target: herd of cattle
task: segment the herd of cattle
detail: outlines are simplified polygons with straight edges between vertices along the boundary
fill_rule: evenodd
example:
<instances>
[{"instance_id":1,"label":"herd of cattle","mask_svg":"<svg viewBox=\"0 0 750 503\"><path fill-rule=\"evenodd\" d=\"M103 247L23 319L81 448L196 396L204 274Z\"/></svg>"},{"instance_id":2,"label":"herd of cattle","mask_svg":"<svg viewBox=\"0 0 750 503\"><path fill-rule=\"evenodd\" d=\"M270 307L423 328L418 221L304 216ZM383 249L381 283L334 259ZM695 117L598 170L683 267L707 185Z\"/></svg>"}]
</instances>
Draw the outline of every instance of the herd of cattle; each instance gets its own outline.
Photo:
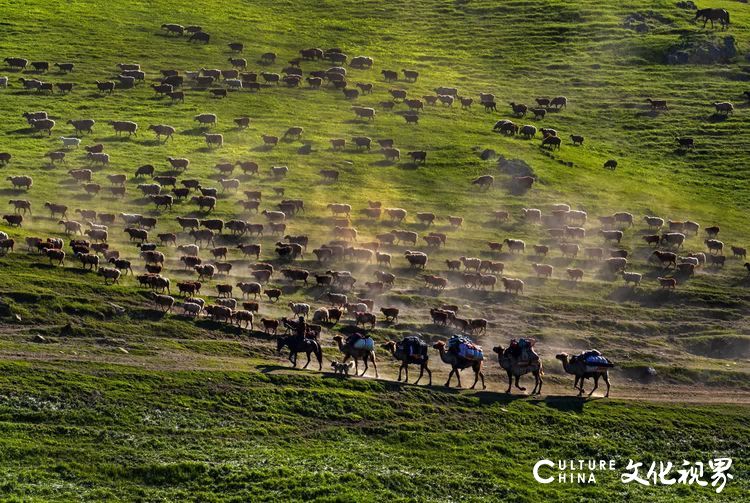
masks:
<instances>
[{"instance_id":1,"label":"herd of cattle","mask_svg":"<svg viewBox=\"0 0 750 503\"><path fill-rule=\"evenodd\" d=\"M724 268L729 248L733 257L746 258L746 248L721 242L717 224L702 228L706 239L696 240L702 226L689 220L674 221L651 215L638 218L626 211L593 217L562 202L546 209L524 208L519 215L501 208L468 220L461 216L409 210L372 200L359 209L347 202L332 202L324 207L330 215L330 240L306 234L296 222L301 213L324 210L311 200L284 198L284 187L274 187L274 195L244 186L234 170L253 177L261 171L256 161L244 160L216 164L220 187L206 186L207 181L188 177L190 159L167 157L169 171L159 174L155 165L138 166L132 174L110 172L110 157L103 144L85 145L87 167L67 170L81 191L95 197L104 191L124 199L133 188L154 207L150 215L69 207L69 202L48 195L41 211L25 194L34 192L33 178L26 173L6 176L17 195L8 202L13 210L1 218L10 229L0 232L0 253L18 252L22 248L57 267L76 261L79 267L97 272L105 284L116 284L129 275L150 293L156 307L166 313L178 309L187 317L206 317L253 330L264 296L273 305L290 290L280 285L311 285L305 292L321 305L289 301L290 315L309 317L314 334L348 316L363 330L376 327L378 311L387 325L396 323L401 309L382 300L400 281L412 286L416 277L433 296L452 286L459 297L469 290L494 290L500 286L510 294L523 294L528 280L506 275L512 269L518 277L524 266L515 256L531 254L531 276L578 282L591 275L639 286L645 274L634 269L633 254L619 245L641 220L649 233L642 236L643 246L653 246L648 261L661 272L656 279L662 288L673 289L703 268ZM374 92L372 83L358 82L351 88L349 69L370 69L375 62L365 55L351 58L338 49L320 50L303 49L280 73L246 71L247 60L236 55L228 58L233 69L163 70L154 91L180 101L186 97L182 87L210 90L215 97L226 97L227 91L256 90L282 82L294 88L303 82L302 61L328 61L338 66L310 72L306 80L310 87L332 86L351 99ZM539 243L527 243L514 236L491 242L467 255L435 261L455 233L468 226L484 224L485 219L500 225L513 219L535 227L545 236ZM450 87L437 87L433 96L409 97L407 89L389 89L390 100L379 103L385 111L404 103L406 123L416 123L426 105L471 107L474 101ZM466 334L483 335L491 322L482 318L462 318L457 305L439 305L428 311L432 322ZM47 154L50 163L63 162L98 125L94 119L69 118L74 134L59 137L63 147ZM120 63L117 80L96 81L98 91L106 93L134 87L147 78L139 63ZM530 113L540 121L551 111L563 111L569 104L567 97L536 98L537 107L511 102L512 114L520 118ZM23 113L23 119L33 130L50 136L58 123L44 111ZM493 128L506 135L536 136L536 127L502 119ZM31 235L39 212L48 212L61 231L53 236ZM199 28L164 24L167 33L208 43L210 37ZM6 57L7 66L21 71L30 65L39 74L49 71L51 64ZM382 70L384 81L418 81L417 70ZM138 135L139 127L134 121L108 120L116 134ZM400 159L400 151L391 138L376 140L386 159ZM164 123L147 126L164 143L173 138L176 128ZM53 92L53 85L38 79L19 79L24 88L39 92ZM541 128L543 146L559 148L561 141L554 128ZM268 316L259 319L264 331L274 334L288 322ZM232 204L237 218L225 220L210 215L222 204ZM496 96L480 92L478 103L488 111L496 111ZM270 179L280 183L289 173L288 166L271 166ZM205 141L210 148L223 146L223 134L204 132ZM215 114L204 113L193 118L208 129L219 121ZM354 106L356 117L375 120L375 108ZM325 183L337 183L340 174L335 168L319 171ZM470 182L487 190L494 183L493 175L485 175ZM372 138L359 136L350 141L359 149L371 149ZM561 275L548 259L560 256L569 264ZM528 190L534 183L534 177L515 177L512 182ZM301 138L305 129L293 125L281 138ZM413 163L426 163L427 151L408 151ZM184 204L193 205L189 215L167 215ZM0 153L1 166L14 166L12 153ZM331 150L344 149L347 139L332 138ZM56 63L60 73L74 72L74 63ZM269 52L260 57L263 64L274 64L278 55ZM281 140L278 136L263 135L264 144L274 146ZM240 117L233 119L238 128L247 128L251 119ZM320 241L312 251L316 260L305 262L309 244ZM361 215L364 229L352 226L352 214ZM230 50L239 54L245 49L242 43L230 43ZM57 83L58 90L73 91L73 84ZM245 196L232 203L222 202L239 193ZM572 135L573 144L583 144L583 136ZM206 302L209 291L215 293L212 305ZM383 232L373 230L377 224L391 229ZM137 254L125 242L138 243ZM257 215L253 222L242 216ZM652 106L667 107L652 100Z\"/></svg>"}]
</instances>

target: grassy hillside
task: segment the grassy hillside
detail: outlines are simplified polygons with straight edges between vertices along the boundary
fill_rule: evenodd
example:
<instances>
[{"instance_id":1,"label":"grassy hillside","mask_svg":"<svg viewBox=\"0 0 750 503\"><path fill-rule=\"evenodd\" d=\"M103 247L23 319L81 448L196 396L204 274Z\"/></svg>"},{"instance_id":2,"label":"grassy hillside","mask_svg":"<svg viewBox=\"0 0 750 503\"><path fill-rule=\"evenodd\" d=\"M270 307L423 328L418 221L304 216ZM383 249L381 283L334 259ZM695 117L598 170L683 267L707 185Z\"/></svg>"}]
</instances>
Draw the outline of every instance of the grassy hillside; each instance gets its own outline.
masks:
<instances>
[{"instance_id":1,"label":"grassy hillside","mask_svg":"<svg viewBox=\"0 0 750 503\"><path fill-rule=\"evenodd\" d=\"M734 457L737 471L724 496L737 500L747 488L747 466L740 449L747 441L746 405L748 396L750 349L748 275L728 246L747 246L749 123L744 91L749 90L750 9L739 2L714 2L732 12L729 30L706 30L690 22L694 14L670 1L582 2L401 1L360 4L348 2L106 2L72 0L61 4L6 3L0 7L0 55L76 64L73 74L16 72L0 67L11 86L0 90L0 151L14 155L1 177L29 174L35 182L28 193L0 184L4 199L30 199L34 212L21 229L0 225L19 245L0 260L0 359L4 492L20 500L133 499L380 501L390 499L600 499L632 494L647 499L709 498L711 491L623 487L615 477L573 495L567 487L528 485L532 463L541 456L640 459ZM219 187L215 163L254 159L261 167L260 177L233 173L243 183L239 193L223 193L210 217L265 222L262 216L241 211L242 190L262 190L262 209L272 210L284 198L305 200L305 212L288 220L288 233L310 235L311 249L333 239L328 203L348 202L362 243L394 228L448 234L446 246L434 251L423 243L382 248L393 255L394 288L377 297L363 289L377 267L343 261L321 266L310 252L294 264L314 272L348 268L358 279L356 292L403 311L398 324L379 323L372 333L379 342L417 332L434 341L453 333L430 323L428 309L446 303L460 305L462 317L488 319L489 331L478 340L487 348L516 336L535 336L546 368L548 397L518 400L504 395L505 379L495 360L486 362L489 392L456 393L371 380L335 380L328 375L289 373L270 336L174 313L161 316L132 277L105 288L100 277L81 270L72 256L61 269L25 249L25 236L64 236L43 202L67 203L73 220L75 209L140 213L160 219L153 233L178 231L175 216L206 216L188 201L158 212L139 192L135 168L148 163L169 175L167 156L190 158L186 177ZM232 92L223 100L186 85L184 104L157 97L149 87L164 69L229 68L228 42L243 41L249 70L280 72L302 47L340 47L348 54L374 57L372 70L348 69L348 82L373 82L374 92L351 101L331 88L265 86L258 92ZM598 217L625 210L635 215L636 226L625 228L621 248L629 252L629 269L645 275L641 287L627 287L595 261L562 257L546 227L523 222L520 211L564 202L589 213L584 247L617 247L602 242ZM728 260L723 268L700 267L694 277L679 276L676 292L661 291L656 278L670 273L648 262L644 214L720 226ZM617 362L612 397L648 397L661 403L564 399L573 390L553 354L597 347ZM94 181L107 187L106 174L127 173L126 197L89 196L66 174L69 169L90 167L82 149L68 151L65 164L50 165L44 154L62 148L58 137L74 135L68 119L95 118L97 124L81 145L104 143L111 165L94 168ZM404 104L385 111L389 88L405 88L411 98L432 94L437 86L454 86L477 102L480 91L496 94L499 112L426 105L417 126L404 124ZM445 261L464 255L505 262L504 274L527 282L523 296L463 288L460 273L446 271ZM260 303L262 317L288 316L288 300L321 304L322 287L293 285L276 275L270 282L285 292L279 304ZM491 132L500 118L557 130L563 141L561 150L540 149L541 136L528 140ZM119 62L140 63L148 78L134 89L98 94L93 81L114 79ZM513 117L509 102L533 104L536 97L567 96L568 106L539 120ZM509 237L551 246L549 257L490 252L486 243ZM410 212L404 224L367 220L360 212L370 199ZM351 137L393 138L403 154L400 162L386 162L378 149L356 150ZM212 36L209 45L193 44L158 29L165 22L200 25ZM18 77L76 83L72 94L47 96L21 89ZM205 283L203 296L212 303L217 283L247 280L252 262L231 250L232 276ZM193 116L215 112L226 145L210 151ZM679 50L694 57L729 43L738 54L706 64L667 64ZM142 273L142 262L119 222L110 228L110 243ZM33 134L20 114L45 109L58 123L50 137ZM224 236L216 244L262 243L261 260L285 267L272 251L278 235L259 238ZM264 149L261 134L281 135L291 126L305 127L304 137ZM177 251L167 249L166 275L174 282L196 276L182 270ZM407 248L430 253L425 273L409 270L402 254ZM534 173L535 187L521 195L508 189L517 169ZM381 69L418 69L418 82L383 82ZM115 136L107 120L136 120L139 134L131 138ZM330 336L354 323L349 319L321 336L327 360L340 357ZM147 125L168 123L178 129L173 140L159 144ZM424 273L448 278L450 287L438 294L423 288ZM355 120L352 104L377 108L375 121ZM379 350L380 376L395 380L396 366ZM470 180L486 173L496 177L493 189L479 192ZM544 262L556 267L552 279L536 278L531 264ZM706 251L702 229L679 253ZM428 229L414 218L418 211L434 211L440 219ZM727 117L714 112L713 101L733 101L735 112ZM414 166L405 155L410 150L427 150L427 164ZM318 170L333 167L341 172L338 183L323 183ZM645 98L668 99L669 111L652 112ZM573 285L564 269L584 268L584 281ZM436 385L444 382L446 368L433 354ZM678 150L677 136L695 138L694 150ZM287 179L271 179L273 165L288 165ZM302 62L302 71L327 69L330 62ZM511 220L497 224L491 210L509 210ZM250 116L249 129L234 128L233 117ZM343 152L330 149L330 138L348 139ZM268 50L279 54L274 65L257 61ZM463 227L452 230L446 216L463 216ZM569 135L585 135L583 147L572 146ZM601 168L608 158L619 161L615 172ZM483 149L493 149L501 158L480 159ZM689 410L663 400L693 401ZM50 344L34 343L36 333Z\"/></svg>"}]
</instances>

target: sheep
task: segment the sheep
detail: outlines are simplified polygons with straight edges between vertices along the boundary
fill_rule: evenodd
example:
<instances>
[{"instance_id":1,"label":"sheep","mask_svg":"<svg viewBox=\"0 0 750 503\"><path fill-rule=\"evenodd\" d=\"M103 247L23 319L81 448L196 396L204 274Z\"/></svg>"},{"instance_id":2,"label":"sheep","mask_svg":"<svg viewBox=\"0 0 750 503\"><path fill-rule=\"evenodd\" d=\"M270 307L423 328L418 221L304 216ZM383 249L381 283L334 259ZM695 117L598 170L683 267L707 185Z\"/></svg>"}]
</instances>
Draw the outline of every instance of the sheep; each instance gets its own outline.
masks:
<instances>
[{"instance_id":1,"label":"sheep","mask_svg":"<svg viewBox=\"0 0 750 503\"><path fill-rule=\"evenodd\" d=\"M110 160L110 156L106 153L87 153L86 158L93 164L109 165Z\"/></svg>"},{"instance_id":2,"label":"sheep","mask_svg":"<svg viewBox=\"0 0 750 503\"><path fill-rule=\"evenodd\" d=\"M543 276L549 278L553 275L553 266L545 264L539 264L535 263L531 265L537 276Z\"/></svg>"},{"instance_id":3,"label":"sheep","mask_svg":"<svg viewBox=\"0 0 750 503\"><path fill-rule=\"evenodd\" d=\"M612 257L605 260L605 264L609 271L613 273L617 273L626 269L628 262L626 258L620 257Z\"/></svg>"},{"instance_id":4,"label":"sheep","mask_svg":"<svg viewBox=\"0 0 750 503\"><path fill-rule=\"evenodd\" d=\"M270 288L266 288L263 293L268 297L270 302L277 302L281 296L283 292L279 289L275 288L268 289Z\"/></svg>"},{"instance_id":5,"label":"sheep","mask_svg":"<svg viewBox=\"0 0 750 503\"><path fill-rule=\"evenodd\" d=\"M77 233L83 235L84 231L83 232L83 227L80 223L76 221L65 220L61 220L57 223L64 226L64 232L67 234L75 234Z\"/></svg>"},{"instance_id":6,"label":"sheep","mask_svg":"<svg viewBox=\"0 0 750 503\"><path fill-rule=\"evenodd\" d=\"M694 148L694 139L691 137L678 137L676 138L675 138L679 145L681 149L685 149L686 150Z\"/></svg>"},{"instance_id":7,"label":"sheep","mask_svg":"<svg viewBox=\"0 0 750 503\"><path fill-rule=\"evenodd\" d=\"M289 302L288 305L294 315L301 316L306 318L309 314L310 310L310 305L305 303L299 303Z\"/></svg>"},{"instance_id":8,"label":"sheep","mask_svg":"<svg viewBox=\"0 0 750 503\"><path fill-rule=\"evenodd\" d=\"M108 238L108 231L105 229L100 229L94 228L85 231L85 234L89 236L93 241L106 242Z\"/></svg>"},{"instance_id":9,"label":"sheep","mask_svg":"<svg viewBox=\"0 0 750 503\"><path fill-rule=\"evenodd\" d=\"M542 139L541 147L549 147L553 151L556 147L559 151L562 142L560 138L556 136L548 136Z\"/></svg>"},{"instance_id":10,"label":"sheep","mask_svg":"<svg viewBox=\"0 0 750 503\"><path fill-rule=\"evenodd\" d=\"M537 128L535 126L529 125L524 125L519 131L522 136L527 139L531 139L535 136L537 132Z\"/></svg>"},{"instance_id":11,"label":"sheep","mask_svg":"<svg viewBox=\"0 0 750 503\"><path fill-rule=\"evenodd\" d=\"M366 107L354 106L350 108L353 109L352 110L358 118L366 118L369 120L374 120L376 113L375 108Z\"/></svg>"},{"instance_id":12,"label":"sheep","mask_svg":"<svg viewBox=\"0 0 750 503\"><path fill-rule=\"evenodd\" d=\"M709 238L713 238L717 237L720 231L720 227L718 226L709 226L711 227L707 227L704 229L706 233Z\"/></svg>"},{"instance_id":13,"label":"sheep","mask_svg":"<svg viewBox=\"0 0 750 503\"><path fill-rule=\"evenodd\" d=\"M564 231L566 236L572 239L577 239L581 240L585 239L586 232L584 228L580 227L575 227L565 226Z\"/></svg>"},{"instance_id":14,"label":"sheep","mask_svg":"<svg viewBox=\"0 0 750 503\"><path fill-rule=\"evenodd\" d=\"M648 97L645 101L649 103L652 111L659 110L659 109L664 110L669 110L667 105L667 101L665 100L654 100Z\"/></svg>"},{"instance_id":15,"label":"sheep","mask_svg":"<svg viewBox=\"0 0 750 503\"><path fill-rule=\"evenodd\" d=\"M703 241L706 244L707 248L711 254L723 254L724 242L714 239L707 239Z\"/></svg>"},{"instance_id":16,"label":"sheep","mask_svg":"<svg viewBox=\"0 0 750 503\"><path fill-rule=\"evenodd\" d=\"M584 141L584 137L580 135L571 135L571 138L573 145L577 145L580 146L582 145Z\"/></svg>"},{"instance_id":17,"label":"sheep","mask_svg":"<svg viewBox=\"0 0 750 503\"><path fill-rule=\"evenodd\" d=\"M507 278L503 277L501 280L503 284L506 293L514 293L519 294L523 293L523 290L525 285L523 281L519 279L511 278Z\"/></svg>"},{"instance_id":18,"label":"sheep","mask_svg":"<svg viewBox=\"0 0 750 503\"><path fill-rule=\"evenodd\" d=\"M662 289L675 289L677 284L677 280L675 278L667 277L657 277Z\"/></svg>"},{"instance_id":19,"label":"sheep","mask_svg":"<svg viewBox=\"0 0 750 503\"><path fill-rule=\"evenodd\" d=\"M494 176L490 175L484 175L475 179L470 182L474 185L478 185L480 189L488 190L494 183Z\"/></svg>"},{"instance_id":20,"label":"sheep","mask_svg":"<svg viewBox=\"0 0 750 503\"><path fill-rule=\"evenodd\" d=\"M713 105L717 113L728 115L734 111L734 107L732 103L728 102L714 102Z\"/></svg>"},{"instance_id":21,"label":"sheep","mask_svg":"<svg viewBox=\"0 0 750 503\"><path fill-rule=\"evenodd\" d=\"M88 253L79 253L81 252L75 254L80 261L85 270L88 266L93 270L99 268L99 258L97 255Z\"/></svg>"},{"instance_id":22,"label":"sheep","mask_svg":"<svg viewBox=\"0 0 750 503\"><path fill-rule=\"evenodd\" d=\"M30 124L35 131L42 133L46 131L48 134L48 136L51 136L51 131L55 126L55 121L51 119L31 119Z\"/></svg>"},{"instance_id":23,"label":"sheep","mask_svg":"<svg viewBox=\"0 0 750 503\"><path fill-rule=\"evenodd\" d=\"M513 239L506 238L503 243L508 245L508 249L513 253L517 252L521 253L525 253L525 242L521 240Z\"/></svg>"},{"instance_id":24,"label":"sheep","mask_svg":"<svg viewBox=\"0 0 750 503\"><path fill-rule=\"evenodd\" d=\"M659 261L662 265L666 264L667 268L671 264L676 266L677 260L677 254L670 252L663 252L656 249L649 258L649 260L655 260Z\"/></svg>"},{"instance_id":25,"label":"sheep","mask_svg":"<svg viewBox=\"0 0 750 503\"><path fill-rule=\"evenodd\" d=\"M578 244L568 243L560 243L559 247L564 258L565 257L569 257L576 258L580 250L580 246Z\"/></svg>"},{"instance_id":26,"label":"sheep","mask_svg":"<svg viewBox=\"0 0 750 503\"><path fill-rule=\"evenodd\" d=\"M601 230L600 233L603 237L605 242L612 241L616 241L618 244L622 240L624 233L618 230Z\"/></svg>"},{"instance_id":27,"label":"sheep","mask_svg":"<svg viewBox=\"0 0 750 503\"><path fill-rule=\"evenodd\" d=\"M525 116L528 110L528 106L524 104L517 104L513 102L509 103L513 111L514 115L521 117Z\"/></svg>"},{"instance_id":28,"label":"sheep","mask_svg":"<svg viewBox=\"0 0 750 503\"><path fill-rule=\"evenodd\" d=\"M618 164L619 163L615 160L611 159L606 161L605 162L603 167L606 169L614 170L617 168Z\"/></svg>"},{"instance_id":29,"label":"sheep","mask_svg":"<svg viewBox=\"0 0 750 503\"><path fill-rule=\"evenodd\" d=\"M104 281L105 285L108 284L108 280L112 280L112 284L119 283L119 279L122 272L116 268L109 268L103 267L98 270L97 274L104 277Z\"/></svg>"},{"instance_id":30,"label":"sheep","mask_svg":"<svg viewBox=\"0 0 750 503\"><path fill-rule=\"evenodd\" d=\"M644 216L643 220L645 221L650 230L659 229L664 225L664 219L659 217L651 216Z\"/></svg>"},{"instance_id":31,"label":"sheep","mask_svg":"<svg viewBox=\"0 0 750 503\"><path fill-rule=\"evenodd\" d=\"M426 266L428 261L428 257L426 253L407 250L404 255L406 259L409 263L411 268L419 268L424 269Z\"/></svg>"},{"instance_id":32,"label":"sheep","mask_svg":"<svg viewBox=\"0 0 750 503\"><path fill-rule=\"evenodd\" d=\"M733 257L746 258L746 254L747 254L746 248L743 247L731 246L732 254L733 252Z\"/></svg>"},{"instance_id":33,"label":"sheep","mask_svg":"<svg viewBox=\"0 0 750 503\"><path fill-rule=\"evenodd\" d=\"M642 278L642 274L633 272L621 271L620 273L624 280L626 285L632 282L634 286L640 286Z\"/></svg>"},{"instance_id":34,"label":"sheep","mask_svg":"<svg viewBox=\"0 0 750 503\"><path fill-rule=\"evenodd\" d=\"M14 207L14 212L19 213L22 211L24 215L28 212L31 216L32 213L31 208L31 203L29 200L11 199L8 203Z\"/></svg>"},{"instance_id":35,"label":"sheep","mask_svg":"<svg viewBox=\"0 0 750 503\"><path fill-rule=\"evenodd\" d=\"M224 179L220 179L220 183L222 186L222 192L228 190L238 190L240 186L240 179Z\"/></svg>"},{"instance_id":36,"label":"sheep","mask_svg":"<svg viewBox=\"0 0 750 503\"><path fill-rule=\"evenodd\" d=\"M429 212L420 212L416 214L417 220L419 220L419 222L428 226L432 224L437 216L433 213Z\"/></svg>"},{"instance_id":37,"label":"sheep","mask_svg":"<svg viewBox=\"0 0 750 503\"><path fill-rule=\"evenodd\" d=\"M724 266L726 261L726 257L722 255L709 255L708 258L711 266L716 267L722 267Z\"/></svg>"},{"instance_id":38,"label":"sheep","mask_svg":"<svg viewBox=\"0 0 750 503\"><path fill-rule=\"evenodd\" d=\"M206 143L209 149L215 146L219 147L223 145L224 141L224 138L222 134L203 133Z\"/></svg>"},{"instance_id":39,"label":"sheep","mask_svg":"<svg viewBox=\"0 0 750 503\"><path fill-rule=\"evenodd\" d=\"M584 273L585 272L581 269L577 268L567 268L566 271L569 277L572 281L576 282L583 279Z\"/></svg>"},{"instance_id":40,"label":"sheep","mask_svg":"<svg viewBox=\"0 0 750 503\"><path fill-rule=\"evenodd\" d=\"M678 257L677 260L679 261L677 265L682 264L691 264L695 267L699 267L700 265L700 261L697 257L693 257L687 256L689 257Z\"/></svg>"},{"instance_id":41,"label":"sheep","mask_svg":"<svg viewBox=\"0 0 750 503\"><path fill-rule=\"evenodd\" d=\"M172 296L168 295L157 294L152 292L151 296L159 310L165 312L169 312L174 306L175 300Z\"/></svg>"}]
</instances>

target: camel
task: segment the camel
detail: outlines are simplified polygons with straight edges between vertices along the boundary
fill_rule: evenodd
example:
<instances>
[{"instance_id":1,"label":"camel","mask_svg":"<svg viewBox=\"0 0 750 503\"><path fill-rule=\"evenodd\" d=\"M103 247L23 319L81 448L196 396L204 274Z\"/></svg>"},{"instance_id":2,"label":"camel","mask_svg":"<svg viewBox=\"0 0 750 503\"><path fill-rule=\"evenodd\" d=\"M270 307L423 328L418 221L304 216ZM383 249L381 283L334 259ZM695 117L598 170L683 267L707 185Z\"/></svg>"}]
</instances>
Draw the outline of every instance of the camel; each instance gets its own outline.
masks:
<instances>
[{"instance_id":1,"label":"camel","mask_svg":"<svg viewBox=\"0 0 750 503\"><path fill-rule=\"evenodd\" d=\"M306 338L302 339L294 335L288 336L279 336L277 339L277 352L281 352L284 347L288 347L290 351L288 359L292 364L295 369L297 365L297 353L305 353L307 357L307 362L303 368L306 369L311 361L310 354L314 353L319 363L319 370L322 370L322 350L320 345L317 340Z\"/></svg>"},{"instance_id":2,"label":"camel","mask_svg":"<svg viewBox=\"0 0 750 503\"><path fill-rule=\"evenodd\" d=\"M583 384L585 379L594 378L594 387L589 394L590 397L598 387L599 378L603 378L607 386L607 390L605 397L609 397L610 385L607 369L593 372L587 372L585 362L577 359L569 362L567 353L562 353L555 356L562 362L565 372L575 376L574 387L579 390L579 397L584 393Z\"/></svg>"},{"instance_id":3,"label":"camel","mask_svg":"<svg viewBox=\"0 0 750 503\"><path fill-rule=\"evenodd\" d=\"M448 353L445 348L446 344L444 341L438 341L432 346L439 352L441 360L452 367L445 386L450 388L451 377L455 374L458 381L458 387L461 388L460 371L466 368L471 367L475 374L475 380L470 389L474 389L480 377L481 378L483 390L487 388L484 382L484 375L482 371L482 361L478 360L469 360L452 353Z\"/></svg>"},{"instance_id":4,"label":"camel","mask_svg":"<svg viewBox=\"0 0 750 503\"><path fill-rule=\"evenodd\" d=\"M519 364L518 360L509 352L501 346L497 346L493 348L493 352L497 353L500 366L505 370L508 376L508 387L505 393L511 393L513 377L515 376L515 387L524 392L527 388L519 386L519 377L525 374L531 372L535 378L535 386L530 395L536 395L541 393L543 382L543 367L540 359L537 357L523 364Z\"/></svg>"},{"instance_id":5,"label":"camel","mask_svg":"<svg viewBox=\"0 0 750 503\"><path fill-rule=\"evenodd\" d=\"M353 358L355 365L355 375L364 376L368 369L368 361L371 361L375 370L376 378L379 378L378 371L376 363L374 350L369 350L356 348L352 345L344 343L342 335L337 335L332 338L338 345L339 350L345 355L342 363L346 363L349 358ZM364 369L362 374L358 374L358 362L361 358L364 363Z\"/></svg>"},{"instance_id":6,"label":"camel","mask_svg":"<svg viewBox=\"0 0 750 503\"><path fill-rule=\"evenodd\" d=\"M401 362L401 364L397 381L401 382L402 371L405 371L405 378L404 382L408 384L408 366L411 364L420 365L420 373L418 378L414 383L415 385L419 383L425 371L427 371L429 379L428 385L432 385L432 375L431 371L427 366L429 358L426 353L422 358L418 359L408 356L402 349L398 347L395 341L388 341L380 346L390 352L395 359Z\"/></svg>"}]
</instances>

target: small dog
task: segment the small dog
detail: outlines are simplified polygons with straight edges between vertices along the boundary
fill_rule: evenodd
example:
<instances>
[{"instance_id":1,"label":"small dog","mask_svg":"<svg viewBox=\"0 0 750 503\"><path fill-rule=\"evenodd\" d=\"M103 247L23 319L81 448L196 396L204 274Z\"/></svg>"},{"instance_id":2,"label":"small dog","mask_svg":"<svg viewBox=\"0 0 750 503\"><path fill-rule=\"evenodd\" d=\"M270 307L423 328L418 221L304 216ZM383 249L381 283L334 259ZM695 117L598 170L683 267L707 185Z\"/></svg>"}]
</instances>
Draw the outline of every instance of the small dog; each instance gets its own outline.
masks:
<instances>
[{"instance_id":1,"label":"small dog","mask_svg":"<svg viewBox=\"0 0 750 503\"><path fill-rule=\"evenodd\" d=\"M334 374L339 375L344 375L349 376L349 370L353 368L354 363L350 361L351 362L344 363L336 361L332 361L331 366L334 370Z\"/></svg>"}]
</instances>

